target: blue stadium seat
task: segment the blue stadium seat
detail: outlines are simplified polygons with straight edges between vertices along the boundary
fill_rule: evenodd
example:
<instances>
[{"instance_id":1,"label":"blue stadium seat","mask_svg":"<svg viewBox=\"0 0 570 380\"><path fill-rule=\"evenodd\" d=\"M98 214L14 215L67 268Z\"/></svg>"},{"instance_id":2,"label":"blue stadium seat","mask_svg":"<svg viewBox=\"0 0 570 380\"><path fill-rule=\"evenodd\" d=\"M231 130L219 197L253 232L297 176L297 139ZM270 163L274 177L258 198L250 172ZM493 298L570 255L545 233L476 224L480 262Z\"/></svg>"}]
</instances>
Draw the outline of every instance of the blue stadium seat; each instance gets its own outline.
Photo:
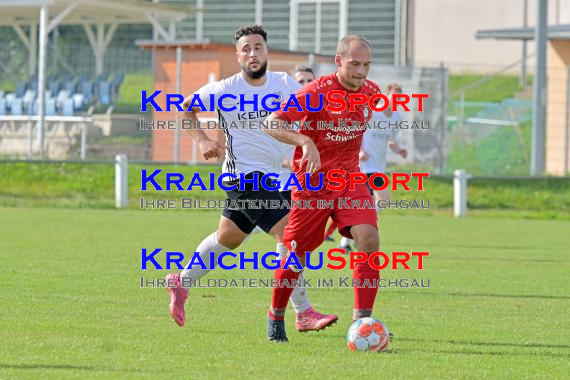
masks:
<instances>
[{"instance_id":1,"label":"blue stadium seat","mask_svg":"<svg viewBox=\"0 0 570 380\"><path fill-rule=\"evenodd\" d=\"M114 77L112 83L112 98L114 101L117 97L119 93L119 89L124 79L124 73L122 72L117 72Z\"/></svg>"},{"instance_id":2,"label":"blue stadium seat","mask_svg":"<svg viewBox=\"0 0 570 380\"><path fill-rule=\"evenodd\" d=\"M68 91L71 94L75 93L77 88L77 83L74 81L68 81L64 83L63 88L63 89Z\"/></svg>"},{"instance_id":3,"label":"blue stadium seat","mask_svg":"<svg viewBox=\"0 0 570 380\"><path fill-rule=\"evenodd\" d=\"M37 91L38 87L38 79L36 75L34 75L30 77L28 81L28 89L30 89L36 91Z\"/></svg>"},{"instance_id":4,"label":"blue stadium seat","mask_svg":"<svg viewBox=\"0 0 570 380\"><path fill-rule=\"evenodd\" d=\"M104 72L98 75L97 76L95 80L96 83L99 83L107 80L108 74Z\"/></svg>"},{"instance_id":5,"label":"blue stadium seat","mask_svg":"<svg viewBox=\"0 0 570 380\"><path fill-rule=\"evenodd\" d=\"M67 98L63 100L62 110L62 114L65 116L73 116L74 114L74 106L73 99L71 98Z\"/></svg>"},{"instance_id":6,"label":"blue stadium seat","mask_svg":"<svg viewBox=\"0 0 570 380\"><path fill-rule=\"evenodd\" d=\"M52 116L56 115L56 102L55 98L51 97L50 98L46 98L45 102L45 115L48 116Z\"/></svg>"},{"instance_id":7,"label":"blue stadium seat","mask_svg":"<svg viewBox=\"0 0 570 380\"><path fill-rule=\"evenodd\" d=\"M16 98L12 101L11 106L11 114L14 115L22 115L23 113L23 106L22 99L20 98Z\"/></svg>"},{"instance_id":8,"label":"blue stadium seat","mask_svg":"<svg viewBox=\"0 0 570 380\"><path fill-rule=\"evenodd\" d=\"M4 99L6 103L7 109L10 109L11 107L12 102L16 99L16 95L13 93L7 93L4 97Z\"/></svg>"},{"instance_id":9,"label":"blue stadium seat","mask_svg":"<svg viewBox=\"0 0 570 380\"><path fill-rule=\"evenodd\" d=\"M32 112L33 106L33 104L36 98L36 92L30 89L28 91L27 89L23 97L21 98L23 103L24 109L26 109L28 113L35 114Z\"/></svg>"},{"instance_id":10,"label":"blue stadium seat","mask_svg":"<svg viewBox=\"0 0 570 380\"><path fill-rule=\"evenodd\" d=\"M7 111L6 100L4 98L0 98L0 116L2 116L6 115Z\"/></svg>"},{"instance_id":11,"label":"blue stadium seat","mask_svg":"<svg viewBox=\"0 0 570 380\"><path fill-rule=\"evenodd\" d=\"M38 115L39 113L39 99L35 99L32 103L29 104L28 110L28 114L33 115Z\"/></svg>"},{"instance_id":12,"label":"blue stadium seat","mask_svg":"<svg viewBox=\"0 0 570 380\"><path fill-rule=\"evenodd\" d=\"M51 81L49 81L47 85L47 88L51 93L54 96L58 93L61 87L61 83L59 81L55 80Z\"/></svg>"},{"instance_id":13,"label":"blue stadium seat","mask_svg":"<svg viewBox=\"0 0 570 380\"><path fill-rule=\"evenodd\" d=\"M83 111L85 107L85 102L83 94L74 94L72 97L75 111Z\"/></svg>"},{"instance_id":14,"label":"blue stadium seat","mask_svg":"<svg viewBox=\"0 0 570 380\"><path fill-rule=\"evenodd\" d=\"M60 108L60 110L63 106L63 103L65 99L70 98L71 94L68 91L64 90L60 90L56 97L56 106Z\"/></svg>"},{"instance_id":15,"label":"blue stadium seat","mask_svg":"<svg viewBox=\"0 0 570 380\"><path fill-rule=\"evenodd\" d=\"M45 108L44 110L45 116L52 116L56 115L56 103L55 98L51 97L45 99ZM36 98L33 103L33 105L30 114L33 115L38 115L39 113L39 98Z\"/></svg>"},{"instance_id":16,"label":"blue stadium seat","mask_svg":"<svg viewBox=\"0 0 570 380\"><path fill-rule=\"evenodd\" d=\"M92 82L89 81L81 83L81 93L83 96L86 103L90 103L93 101L94 95L94 86Z\"/></svg>"},{"instance_id":17,"label":"blue stadium seat","mask_svg":"<svg viewBox=\"0 0 570 380\"><path fill-rule=\"evenodd\" d=\"M20 98L23 97L24 94L27 88L27 83L23 81L19 81L16 85L16 89L15 93L16 97Z\"/></svg>"},{"instance_id":18,"label":"blue stadium seat","mask_svg":"<svg viewBox=\"0 0 570 380\"><path fill-rule=\"evenodd\" d=\"M118 87L121 85L124 79L124 72L120 71L114 75L113 82L113 84Z\"/></svg>"},{"instance_id":19,"label":"blue stadium seat","mask_svg":"<svg viewBox=\"0 0 570 380\"><path fill-rule=\"evenodd\" d=\"M99 103L102 105L110 105L112 104L111 83L107 81L102 81L104 82L99 83L98 87L99 89L98 93Z\"/></svg>"}]
</instances>

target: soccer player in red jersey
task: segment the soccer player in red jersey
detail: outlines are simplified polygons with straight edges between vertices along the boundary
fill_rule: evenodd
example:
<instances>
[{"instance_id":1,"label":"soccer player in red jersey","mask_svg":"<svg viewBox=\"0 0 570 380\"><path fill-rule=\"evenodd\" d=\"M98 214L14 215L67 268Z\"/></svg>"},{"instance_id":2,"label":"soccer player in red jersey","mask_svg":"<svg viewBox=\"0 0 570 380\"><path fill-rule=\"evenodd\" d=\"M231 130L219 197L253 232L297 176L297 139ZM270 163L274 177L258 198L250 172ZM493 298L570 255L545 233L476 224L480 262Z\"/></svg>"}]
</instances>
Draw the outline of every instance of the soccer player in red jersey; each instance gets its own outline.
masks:
<instances>
[{"instance_id":1,"label":"soccer player in red jersey","mask_svg":"<svg viewBox=\"0 0 570 380\"><path fill-rule=\"evenodd\" d=\"M296 200L307 200L316 205L317 200L334 200L334 209L293 209L284 232L283 242L291 252L296 252L301 265L305 266L305 253L314 250L322 243L327 220L330 216L337 222L342 235L354 239L360 251L370 254L379 250L379 237L376 210L366 208L360 209L339 207L339 197L373 203L366 184L357 184L353 191L347 186L344 190L334 191L327 188L326 172L333 169L345 170L347 183L349 174L359 172L359 154L365 129L337 128L343 126L362 125L371 118L372 110L366 105L358 105L352 113L349 107L341 111L328 111L326 95L331 90L346 91L345 100L349 106L349 94L362 94L368 98L380 92L380 88L373 82L366 79L371 63L371 45L363 36L352 35L342 38L338 45L335 59L337 73L321 77L303 87L295 96L302 108L291 107L286 111L278 110L268 118L268 122L277 121L282 125L296 121L310 122L311 128L302 128L297 131L285 128L265 130L272 136L282 142L295 145L294 170L304 191L293 189L292 198ZM371 287L354 287L354 319L371 316L377 292L378 270L371 267L366 259L365 263L357 264L353 272L353 279L359 279L361 285L366 280L375 285ZM270 341L287 342L284 320L286 306L293 288L287 287L274 287L272 294L272 301L268 316L268 337ZM300 276L300 268L290 267L286 269L279 268L274 273L280 284L286 279L289 283ZM323 172L324 182L323 190L315 191L306 190L305 173L311 173L311 185L318 185L318 174ZM310 107L317 107L322 93L323 108L316 112L307 111L305 94L310 94ZM317 129L318 121L335 124L333 128Z\"/></svg>"}]
</instances>

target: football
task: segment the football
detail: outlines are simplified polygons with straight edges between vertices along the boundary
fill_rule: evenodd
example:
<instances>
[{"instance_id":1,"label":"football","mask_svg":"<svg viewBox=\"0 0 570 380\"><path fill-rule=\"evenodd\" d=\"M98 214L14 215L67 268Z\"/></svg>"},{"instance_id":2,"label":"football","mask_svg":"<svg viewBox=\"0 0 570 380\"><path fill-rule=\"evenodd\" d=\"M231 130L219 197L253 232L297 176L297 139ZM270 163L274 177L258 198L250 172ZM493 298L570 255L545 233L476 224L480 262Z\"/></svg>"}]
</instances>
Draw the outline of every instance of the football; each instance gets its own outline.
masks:
<instances>
[{"instance_id":1,"label":"football","mask_svg":"<svg viewBox=\"0 0 570 380\"><path fill-rule=\"evenodd\" d=\"M386 326L378 320L369 317L365 317L358 320L353 323L348 330L347 339L348 348L352 351L373 351L380 352L386 349L389 344L389 332Z\"/></svg>"}]
</instances>

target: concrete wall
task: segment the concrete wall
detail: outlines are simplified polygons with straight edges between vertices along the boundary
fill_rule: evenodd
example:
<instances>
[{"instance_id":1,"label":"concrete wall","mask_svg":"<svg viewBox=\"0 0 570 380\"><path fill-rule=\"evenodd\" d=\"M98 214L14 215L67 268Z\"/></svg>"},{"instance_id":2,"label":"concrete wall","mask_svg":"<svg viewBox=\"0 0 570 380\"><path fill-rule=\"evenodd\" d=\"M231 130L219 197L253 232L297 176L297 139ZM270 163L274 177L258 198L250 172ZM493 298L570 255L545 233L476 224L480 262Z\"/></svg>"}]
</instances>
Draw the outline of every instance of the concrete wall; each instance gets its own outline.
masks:
<instances>
[{"instance_id":1,"label":"concrete wall","mask_svg":"<svg viewBox=\"0 0 570 380\"><path fill-rule=\"evenodd\" d=\"M521 59L521 42L493 40L477 40L474 35L478 30L523 27L523 0L415 0L414 38L415 42L415 64L421 66L433 66L442 62L453 71L491 72ZM554 25L558 20L562 23L570 23L570 0L549 0L549 24ZM528 26L535 26L537 0L528 0ZM534 52L533 43L529 43L527 50L528 54ZM529 63L534 64L532 58Z\"/></svg>"}]
</instances>

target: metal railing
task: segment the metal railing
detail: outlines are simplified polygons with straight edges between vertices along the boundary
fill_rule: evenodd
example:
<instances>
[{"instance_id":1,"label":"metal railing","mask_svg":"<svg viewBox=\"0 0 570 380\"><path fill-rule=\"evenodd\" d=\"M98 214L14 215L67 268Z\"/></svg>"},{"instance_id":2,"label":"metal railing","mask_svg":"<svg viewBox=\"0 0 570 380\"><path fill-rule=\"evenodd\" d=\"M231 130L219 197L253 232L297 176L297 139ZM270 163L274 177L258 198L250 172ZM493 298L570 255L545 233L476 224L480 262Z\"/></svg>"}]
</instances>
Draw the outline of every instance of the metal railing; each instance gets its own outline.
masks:
<instances>
[{"instance_id":1,"label":"metal railing","mask_svg":"<svg viewBox=\"0 0 570 380\"><path fill-rule=\"evenodd\" d=\"M27 157L30 159L35 156L34 152L37 147L39 153L39 143L33 144L38 139L37 132L38 122L39 117L36 115L12 115L10 116L0 116L0 150L5 154L10 154L21 155L22 149L18 145L18 141L27 137ZM46 128L46 134L49 138L74 140L79 134L80 146L80 155L81 159L85 159L86 155L86 140L89 126L94 122L91 116L45 116Z\"/></svg>"}]
</instances>

